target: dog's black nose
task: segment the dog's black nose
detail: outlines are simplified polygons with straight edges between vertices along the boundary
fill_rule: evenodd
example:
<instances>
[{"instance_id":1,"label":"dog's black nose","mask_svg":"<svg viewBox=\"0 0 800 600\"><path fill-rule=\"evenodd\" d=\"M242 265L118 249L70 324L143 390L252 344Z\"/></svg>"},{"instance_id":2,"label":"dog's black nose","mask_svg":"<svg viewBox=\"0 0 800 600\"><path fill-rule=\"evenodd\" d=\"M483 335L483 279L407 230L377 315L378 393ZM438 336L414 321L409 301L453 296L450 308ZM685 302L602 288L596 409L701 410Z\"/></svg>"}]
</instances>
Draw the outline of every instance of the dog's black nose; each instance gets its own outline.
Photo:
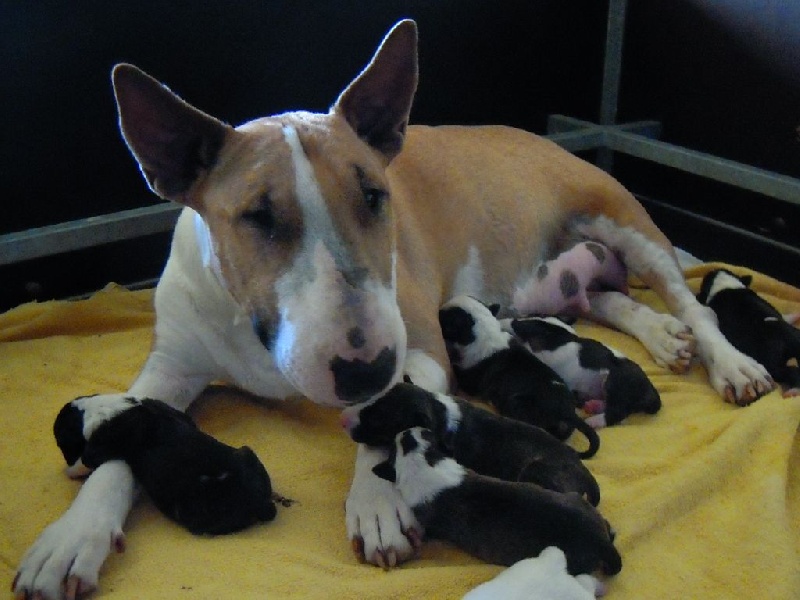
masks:
<instances>
[{"instance_id":1,"label":"dog's black nose","mask_svg":"<svg viewBox=\"0 0 800 600\"><path fill-rule=\"evenodd\" d=\"M396 350L386 347L370 363L359 359L348 360L338 356L330 362L330 368L334 378L336 395L342 400L349 403L355 403L369 399L387 387L395 374L397 357Z\"/></svg>"}]
</instances>

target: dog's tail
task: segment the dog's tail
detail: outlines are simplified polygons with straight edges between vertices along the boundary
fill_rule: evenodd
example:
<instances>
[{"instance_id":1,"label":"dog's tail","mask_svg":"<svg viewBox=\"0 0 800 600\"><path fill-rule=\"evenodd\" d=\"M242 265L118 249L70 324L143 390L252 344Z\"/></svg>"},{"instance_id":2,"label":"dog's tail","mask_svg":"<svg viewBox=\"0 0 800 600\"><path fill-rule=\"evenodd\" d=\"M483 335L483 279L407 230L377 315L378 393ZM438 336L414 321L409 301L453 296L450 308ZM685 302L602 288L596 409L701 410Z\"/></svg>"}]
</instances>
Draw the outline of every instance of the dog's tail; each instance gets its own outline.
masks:
<instances>
[{"instance_id":1,"label":"dog's tail","mask_svg":"<svg viewBox=\"0 0 800 600\"><path fill-rule=\"evenodd\" d=\"M575 419L573 423L576 429L585 435L589 443L589 448L578 453L582 459L587 459L593 457L599 449L600 441L597 431L576 414Z\"/></svg>"}]
</instances>

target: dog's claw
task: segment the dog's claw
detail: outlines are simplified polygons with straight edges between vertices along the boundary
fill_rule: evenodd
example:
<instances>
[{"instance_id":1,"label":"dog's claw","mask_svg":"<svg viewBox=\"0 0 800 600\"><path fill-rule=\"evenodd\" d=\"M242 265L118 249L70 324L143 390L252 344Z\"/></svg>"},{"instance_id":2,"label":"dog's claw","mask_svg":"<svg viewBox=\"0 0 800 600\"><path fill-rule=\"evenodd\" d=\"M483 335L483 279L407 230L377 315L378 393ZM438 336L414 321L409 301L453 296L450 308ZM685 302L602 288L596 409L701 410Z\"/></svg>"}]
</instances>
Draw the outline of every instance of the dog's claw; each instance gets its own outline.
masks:
<instances>
[{"instance_id":1,"label":"dog's claw","mask_svg":"<svg viewBox=\"0 0 800 600\"><path fill-rule=\"evenodd\" d=\"M359 537L354 537L351 541L351 546L354 553L357 557L360 562L365 562L366 559L364 549L364 543L363 538Z\"/></svg>"},{"instance_id":2,"label":"dog's claw","mask_svg":"<svg viewBox=\"0 0 800 600\"><path fill-rule=\"evenodd\" d=\"M422 547L423 543L421 534L414 528L410 528L404 532L410 543L416 554Z\"/></svg>"}]
</instances>

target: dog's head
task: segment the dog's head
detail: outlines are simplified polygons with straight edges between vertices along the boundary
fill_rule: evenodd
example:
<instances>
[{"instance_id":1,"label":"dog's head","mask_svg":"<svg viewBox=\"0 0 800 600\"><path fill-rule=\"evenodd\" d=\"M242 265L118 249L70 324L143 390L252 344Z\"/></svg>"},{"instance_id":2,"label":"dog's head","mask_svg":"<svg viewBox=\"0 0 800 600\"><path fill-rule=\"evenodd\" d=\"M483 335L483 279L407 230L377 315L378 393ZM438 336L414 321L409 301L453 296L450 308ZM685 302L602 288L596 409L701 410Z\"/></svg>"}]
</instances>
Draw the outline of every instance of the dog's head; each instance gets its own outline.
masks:
<instances>
[{"instance_id":1,"label":"dog's head","mask_svg":"<svg viewBox=\"0 0 800 600\"><path fill-rule=\"evenodd\" d=\"M397 384L383 396L367 403L346 408L342 413L341 420L342 425L354 441L374 446L388 446L394 443L395 436L401 431L415 427L422 427L438 432L446 428L448 421L448 412L446 407L434 394L408 382L402 382Z\"/></svg>"},{"instance_id":2,"label":"dog's head","mask_svg":"<svg viewBox=\"0 0 800 600\"><path fill-rule=\"evenodd\" d=\"M388 34L365 70L344 90L327 115L295 112L258 119L233 128L189 105L156 81L132 65L117 65L112 73L121 131L151 189L159 196L188 206L198 213L198 234L209 246L205 262L252 322L255 331L289 381L315 401L339 406L372 398L396 382L405 355L406 333L396 300L395 237L391 188L384 169L401 150L417 81L416 26L413 21L401 21Z\"/></svg>"},{"instance_id":3,"label":"dog's head","mask_svg":"<svg viewBox=\"0 0 800 600\"><path fill-rule=\"evenodd\" d=\"M697 297L700 303L706 305L711 302L716 294L724 290L748 288L752 282L752 276L748 275L738 276L726 269L715 269L706 274L701 284L701 287Z\"/></svg>"},{"instance_id":4,"label":"dog's head","mask_svg":"<svg viewBox=\"0 0 800 600\"><path fill-rule=\"evenodd\" d=\"M459 485L463 481L466 470L454 460L445 456L437 447L434 432L421 427L415 427L401 432L396 436L394 445L387 460L374 466L372 471L379 477L394 482L409 505L413 507L432 501L442 490Z\"/></svg>"},{"instance_id":5,"label":"dog's head","mask_svg":"<svg viewBox=\"0 0 800 600\"><path fill-rule=\"evenodd\" d=\"M511 337L509 333L502 331L502 327L496 316L499 311L499 305L487 306L471 296L461 295L451 299L440 308L439 320L446 347L451 361L454 366L461 369L467 369L501 349L508 347Z\"/></svg>"}]
</instances>

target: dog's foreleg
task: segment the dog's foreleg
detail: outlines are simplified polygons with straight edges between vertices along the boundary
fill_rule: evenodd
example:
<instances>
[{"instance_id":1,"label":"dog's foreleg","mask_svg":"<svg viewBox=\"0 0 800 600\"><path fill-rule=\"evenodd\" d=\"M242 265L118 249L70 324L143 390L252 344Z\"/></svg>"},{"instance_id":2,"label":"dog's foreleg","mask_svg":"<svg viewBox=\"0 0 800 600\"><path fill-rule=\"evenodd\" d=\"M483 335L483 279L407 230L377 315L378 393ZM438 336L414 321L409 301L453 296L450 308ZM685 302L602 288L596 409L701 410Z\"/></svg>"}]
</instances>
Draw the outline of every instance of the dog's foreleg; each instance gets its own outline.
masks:
<instances>
[{"instance_id":1,"label":"dog's foreleg","mask_svg":"<svg viewBox=\"0 0 800 600\"><path fill-rule=\"evenodd\" d=\"M61 517L46 528L23 558L12 587L17 598L41 597L50 599L65 598L71 600L96 588L100 568L112 548L119 552L124 551L125 541L122 526L134 500L134 478L127 464L121 461L108 461L95 470L84 484L71 506Z\"/></svg>"},{"instance_id":2,"label":"dog's foreleg","mask_svg":"<svg viewBox=\"0 0 800 600\"><path fill-rule=\"evenodd\" d=\"M347 533L356 554L359 558L387 569L414 556L421 546L423 531L413 513L401 496L393 483L380 478L373 473L372 468L387 458L388 452L384 449L358 444L354 477L346 503L346 519Z\"/></svg>"}]
</instances>

